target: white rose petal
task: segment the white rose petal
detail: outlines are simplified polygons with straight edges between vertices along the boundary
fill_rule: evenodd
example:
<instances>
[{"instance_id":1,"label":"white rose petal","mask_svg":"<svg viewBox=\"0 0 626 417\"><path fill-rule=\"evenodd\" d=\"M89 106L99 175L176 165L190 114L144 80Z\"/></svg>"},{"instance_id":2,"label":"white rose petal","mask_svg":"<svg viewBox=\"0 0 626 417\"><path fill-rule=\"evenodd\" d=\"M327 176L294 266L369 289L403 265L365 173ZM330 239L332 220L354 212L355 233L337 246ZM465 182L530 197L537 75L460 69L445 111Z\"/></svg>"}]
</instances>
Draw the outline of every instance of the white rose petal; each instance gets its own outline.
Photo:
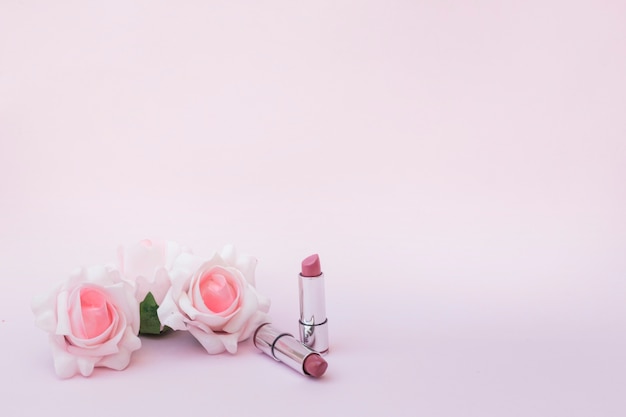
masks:
<instances>
[{"instance_id":1,"label":"white rose petal","mask_svg":"<svg viewBox=\"0 0 626 417\"><path fill-rule=\"evenodd\" d=\"M136 289L136 297L139 302L143 301L148 293L152 293L157 304L161 303L171 285L171 279L169 273L175 261L180 255L191 253L190 249L175 242L168 241L144 239L136 244L118 247L118 266L125 280L133 284Z\"/></svg>"},{"instance_id":2,"label":"white rose petal","mask_svg":"<svg viewBox=\"0 0 626 417\"><path fill-rule=\"evenodd\" d=\"M134 287L122 281L119 271L106 265L75 270L66 282L56 287L50 294L33 298L32 309L36 317L35 322L41 329L49 333L56 374L62 378L68 378L79 373L85 376L91 375L95 367L106 367L114 369L124 369L129 363L132 352L140 348L141 343L137 335L139 328L139 307L134 295ZM101 316L89 316L89 302L83 307L83 294L88 294L103 303L100 311L107 312L104 316L107 321L102 322ZM82 334L76 333L75 329L96 329L100 333L87 338Z\"/></svg>"},{"instance_id":3,"label":"white rose petal","mask_svg":"<svg viewBox=\"0 0 626 417\"><path fill-rule=\"evenodd\" d=\"M208 260L189 254L183 254L176 259L171 270L172 285L157 312L161 323L177 330L187 330L200 342L207 352L213 354L225 351L236 353L238 343L248 338L256 327L268 319L267 314L270 306L269 299L258 294L254 286L254 275L257 259L249 256L239 255L233 245L227 245ZM216 312L210 310L204 301L201 285L204 276L218 277L216 275L228 277L227 282L222 278L208 278L221 285L236 285L237 295L230 301L232 294L218 300L217 308L221 310L226 303L231 303L222 311ZM218 297L224 297L220 291Z\"/></svg>"}]
</instances>

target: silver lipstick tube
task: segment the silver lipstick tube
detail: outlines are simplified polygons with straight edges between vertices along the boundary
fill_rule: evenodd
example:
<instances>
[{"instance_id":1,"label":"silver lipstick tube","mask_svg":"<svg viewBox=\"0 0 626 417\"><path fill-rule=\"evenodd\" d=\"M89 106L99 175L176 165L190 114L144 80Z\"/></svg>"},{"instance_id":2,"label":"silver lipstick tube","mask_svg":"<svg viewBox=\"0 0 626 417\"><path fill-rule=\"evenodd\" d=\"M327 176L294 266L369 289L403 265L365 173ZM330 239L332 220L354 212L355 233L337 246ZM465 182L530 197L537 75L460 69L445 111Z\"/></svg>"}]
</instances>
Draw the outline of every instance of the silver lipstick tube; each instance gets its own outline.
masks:
<instances>
[{"instance_id":1,"label":"silver lipstick tube","mask_svg":"<svg viewBox=\"0 0 626 417\"><path fill-rule=\"evenodd\" d=\"M311 277L306 277L299 273L299 289L300 311L299 329L301 342L310 348L323 355L327 354L329 350L328 323L326 315L324 274L322 272L319 276Z\"/></svg>"},{"instance_id":2,"label":"silver lipstick tube","mask_svg":"<svg viewBox=\"0 0 626 417\"><path fill-rule=\"evenodd\" d=\"M304 364L306 357L319 354L308 348L294 338L291 334L280 331L276 329L269 323L264 323L255 332L253 340L254 345L263 352L272 357L276 360L285 364L303 375L308 375L304 369Z\"/></svg>"}]
</instances>

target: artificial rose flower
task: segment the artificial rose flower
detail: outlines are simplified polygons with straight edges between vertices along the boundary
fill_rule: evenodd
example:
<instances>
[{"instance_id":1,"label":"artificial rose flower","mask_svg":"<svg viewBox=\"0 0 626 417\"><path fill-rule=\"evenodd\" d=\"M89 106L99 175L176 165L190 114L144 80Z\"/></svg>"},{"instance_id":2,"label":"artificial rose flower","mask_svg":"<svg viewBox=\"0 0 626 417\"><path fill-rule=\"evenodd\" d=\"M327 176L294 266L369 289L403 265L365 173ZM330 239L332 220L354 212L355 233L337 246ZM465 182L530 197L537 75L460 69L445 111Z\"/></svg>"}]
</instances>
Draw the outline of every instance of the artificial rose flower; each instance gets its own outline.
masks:
<instances>
[{"instance_id":1,"label":"artificial rose flower","mask_svg":"<svg viewBox=\"0 0 626 417\"><path fill-rule=\"evenodd\" d=\"M118 266L124 278L135 285L136 289L135 295L138 301L142 302L148 293L152 293L157 304L161 303L171 285L169 272L176 258L182 253L191 253L190 249L172 241L154 240L145 239L135 244L118 248Z\"/></svg>"},{"instance_id":2,"label":"artificial rose flower","mask_svg":"<svg viewBox=\"0 0 626 417\"><path fill-rule=\"evenodd\" d=\"M109 266L98 266L86 268L77 269L66 282L59 285L50 294L33 299L32 309L36 317L36 325L48 333L52 347L55 369L58 376L62 378L68 378L78 373L88 377L93 371L94 367L104 367L121 370L128 366L132 352L142 347L137 335L139 330L139 310L138 303L134 296L134 288L122 280L119 270Z\"/></svg>"},{"instance_id":3,"label":"artificial rose flower","mask_svg":"<svg viewBox=\"0 0 626 417\"><path fill-rule=\"evenodd\" d=\"M234 246L228 245L208 260L189 254L183 254L176 260L171 272L172 286L157 311L161 323L175 330L188 330L211 355L225 351L236 354L238 342L248 339L259 324L266 321L270 303L269 299L257 293L254 284L254 271L258 260L248 256L237 256Z\"/></svg>"}]
</instances>

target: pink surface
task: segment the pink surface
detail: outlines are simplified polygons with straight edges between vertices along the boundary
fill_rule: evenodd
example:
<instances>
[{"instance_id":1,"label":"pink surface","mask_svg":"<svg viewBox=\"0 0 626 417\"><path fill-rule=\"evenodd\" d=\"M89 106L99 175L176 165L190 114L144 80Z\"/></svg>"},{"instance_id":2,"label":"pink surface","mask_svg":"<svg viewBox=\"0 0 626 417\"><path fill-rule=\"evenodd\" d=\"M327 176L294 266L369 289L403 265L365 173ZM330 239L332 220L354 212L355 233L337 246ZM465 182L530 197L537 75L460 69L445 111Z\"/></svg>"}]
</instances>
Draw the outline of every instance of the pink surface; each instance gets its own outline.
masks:
<instances>
[{"instance_id":1,"label":"pink surface","mask_svg":"<svg viewBox=\"0 0 626 417\"><path fill-rule=\"evenodd\" d=\"M321 267L319 256L317 254L313 254L302 261L301 266L301 272L300 274L304 277L315 277L320 276L322 272Z\"/></svg>"},{"instance_id":2,"label":"pink surface","mask_svg":"<svg viewBox=\"0 0 626 417\"><path fill-rule=\"evenodd\" d=\"M129 415L271 415L516 416L626 416L626 122L626 4L615 1L448 2L366 1L269 2L163 1L41 2L7 0L0 3L0 372L2 415L79 415L88 408L92 416ZM322 379L305 378L259 353L248 340L234 354L209 355L189 333L174 332L161 339L145 338L124 372L96 369L90 378L57 379L46 335L33 325L30 297L49 290L78 266L116 260L116 247L146 238L176 240L206 258L228 241L258 258L256 288L273 300L270 312L276 325L297 335L298 292L293 269L306 253L323 253L328 313L332 317L330 366Z\"/></svg>"}]
</instances>

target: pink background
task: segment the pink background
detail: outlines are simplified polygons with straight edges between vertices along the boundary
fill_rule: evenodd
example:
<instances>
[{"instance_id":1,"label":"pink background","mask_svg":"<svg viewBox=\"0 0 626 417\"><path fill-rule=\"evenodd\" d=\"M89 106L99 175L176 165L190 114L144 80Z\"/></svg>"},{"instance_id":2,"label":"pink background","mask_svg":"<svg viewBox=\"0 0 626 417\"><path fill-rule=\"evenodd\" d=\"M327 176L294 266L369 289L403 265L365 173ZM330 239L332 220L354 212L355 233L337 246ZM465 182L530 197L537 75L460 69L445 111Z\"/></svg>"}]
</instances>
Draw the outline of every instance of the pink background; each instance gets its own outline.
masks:
<instances>
[{"instance_id":1,"label":"pink background","mask_svg":"<svg viewBox=\"0 0 626 417\"><path fill-rule=\"evenodd\" d=\"M225 415L552 416L625 416L626 406L626 5L616 1L531 1L516 5L504 2L400 1L187 1L33 2L6 0L0 3L0 405L1 415L138 415ZM320 381L304 378L242 343L238 355L208 356L189 334L178 333L160 340L146 338L126 371L97 370L90 379L57 380L45 334L33 326L30 297L48 290L75 267L113 261L117 247L146 237L174 239L207 256L229 241L258 258L257 288L271 298L275 324L295 333L298 309L296 276L301 258L319 251L326 276L332 349L328 374Z\"/></svg>"}]
</instances>

